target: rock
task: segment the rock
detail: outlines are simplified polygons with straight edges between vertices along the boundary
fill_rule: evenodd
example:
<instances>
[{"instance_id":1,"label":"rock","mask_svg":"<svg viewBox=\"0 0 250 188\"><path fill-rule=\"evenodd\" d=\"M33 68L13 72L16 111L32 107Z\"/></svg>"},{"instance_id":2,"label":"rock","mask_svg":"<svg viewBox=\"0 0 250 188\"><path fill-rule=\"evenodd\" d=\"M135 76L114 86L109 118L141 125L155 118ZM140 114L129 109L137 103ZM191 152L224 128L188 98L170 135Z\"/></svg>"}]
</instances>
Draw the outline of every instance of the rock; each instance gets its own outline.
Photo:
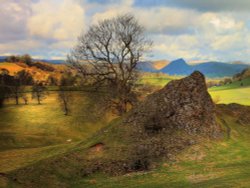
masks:
<instances>
[{"instance_id":1,"label":"rock","mask_svg":"<svg viewBox=\"0 0 250 188\"><path fill-rule=\"evenodd\" d=\"M172 81L159 91L149 96L144 102L133 109L131 115L126 119L130 120L126 122L134 122L127 124L132 125L143 126L146 132L151 133L155 133L159 132L163 130L169 130L176 129L183 130L189 134L195 134L202 135L210 137L214 137L219 130L215 120L215 106L207 90L204 76L200 72L196 71L187 77L179 80Z\"/></svg>"}]
</instances>

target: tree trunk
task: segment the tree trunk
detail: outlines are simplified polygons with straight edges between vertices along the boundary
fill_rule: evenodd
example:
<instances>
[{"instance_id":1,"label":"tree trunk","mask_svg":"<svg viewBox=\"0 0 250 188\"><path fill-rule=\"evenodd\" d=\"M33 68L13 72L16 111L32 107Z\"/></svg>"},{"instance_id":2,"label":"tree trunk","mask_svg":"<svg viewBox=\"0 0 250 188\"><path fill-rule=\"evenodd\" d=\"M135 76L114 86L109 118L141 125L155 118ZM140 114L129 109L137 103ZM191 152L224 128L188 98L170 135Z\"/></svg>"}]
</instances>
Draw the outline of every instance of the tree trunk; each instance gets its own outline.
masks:
<instances>
[{"instance_id":1,"label":"tree trunk","mask_svg":"<svg viewBox=\"0 0 250 188\"><path fill-rule=\"evenodd\" d=\"M20 104L19 103L19 98L17 93L15 97L16 105Z\"/></svg>"}]
</instances>

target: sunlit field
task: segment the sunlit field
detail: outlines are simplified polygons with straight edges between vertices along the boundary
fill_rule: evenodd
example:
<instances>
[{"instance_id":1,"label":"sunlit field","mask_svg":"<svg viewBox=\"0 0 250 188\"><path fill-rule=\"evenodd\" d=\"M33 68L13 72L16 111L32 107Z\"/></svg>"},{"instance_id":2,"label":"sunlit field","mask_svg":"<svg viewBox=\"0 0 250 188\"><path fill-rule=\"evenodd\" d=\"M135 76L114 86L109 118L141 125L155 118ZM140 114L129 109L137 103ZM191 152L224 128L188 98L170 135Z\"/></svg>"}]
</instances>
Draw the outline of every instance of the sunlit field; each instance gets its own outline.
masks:
<instances>
[{"instance_id":1,"label":"sunlit field","mask_svg":"<svg viewBox=\"0 0 250 188\"><path fill-rule=\"evenodd\" d=\"M249 96L250 91L250 87L244 87L242 88L230 89L214 91L209 91L210 95L215 99L218 99L218 103L224 104L235 103L236 103L244 105L250 105L250 94Z\"/></svg>"}]
</instances>

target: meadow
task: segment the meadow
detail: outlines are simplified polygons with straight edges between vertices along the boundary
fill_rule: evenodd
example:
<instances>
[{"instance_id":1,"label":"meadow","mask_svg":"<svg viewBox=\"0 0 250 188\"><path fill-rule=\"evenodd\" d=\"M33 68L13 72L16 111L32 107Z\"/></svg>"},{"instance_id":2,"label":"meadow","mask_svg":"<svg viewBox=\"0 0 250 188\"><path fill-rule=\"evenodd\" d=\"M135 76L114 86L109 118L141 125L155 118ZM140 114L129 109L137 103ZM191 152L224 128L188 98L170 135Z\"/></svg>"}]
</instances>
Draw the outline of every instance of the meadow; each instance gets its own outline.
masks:
<instances>
[{"instance_id":1,"label":"meadow","mask_svg":"<svg viewBox=\"0 0 250 188\"><path fill-rule=\"evenodd\" d=\"M74 99L70 115L65 116L57 100L57 91L50 91L50 93L42 103L42 105L38 105L35 100L30 99L29 104L14 105L13 101L7 101L6 106L0 110L1 117L0 120L0 172L3 173L14 171L19 168L37 163L42 160L66 153L70 150L76 148L81 144L87 142L99 130L107 126L109 121L116 117L110 113L104 115L94 113L94 101L89 100L85 93L80 91L73 92ZM249 126L238 125L233 118L227 115L222 115L226 122L227 128L223 123L219 122L225 131L229 127L231 131L230 138L226 136L223 140L212 142L205 142L200 145L196 145L184 151L178 156L177 160L168 163L160 162L160 165L152 171L133 173L122 176L117 176L113 177L102 174L97 174L81 179L77 179L70 183L72 187L105 187L109 188L116 187L140 187L144 188L165 187L191 187L195 186L200 187L248 187L250 184L250 152L248 149L250 146L250 142L249 138L250 130ZM243 87L238 83L233 83L230 85L215 87L208 90L213 98L221 99L217 103L238 103L246 105L250 105L250 100L249 96L250 88L245 83ZM160 87L175 78L166 77L162 78L156 77L144 77L141 83L154 85ZM8 184L6 180L0 177L0 187Z\"/></svg>"},{"instance_id":2,"label":"meadow","mask_svg":"<svg viewBox=\"0 0 250 188\"><path fill-rule=\"evenodd\" d=\"M41 105L38 105L36 101L31 99L30 100L28 105L21 104L16 106L12 100L8 101L4 108L0 109L1 118L0 119L0 173L8 172L24 166L29 165L41 160L64 152L73 147L78 143L83 141L91 137L96 132L106 125L109 121L115 117L112 113L107 113L106 115L94 113L95 108L91 100L86 95L86 93L77 91L72 94L74 98L71 107L71 113L67 116L65 116L58 101L57 91L50 91L49 95L43 100ZM1 176L0 178L0 188L1 186Z\"/></svg>"}]
</instances>

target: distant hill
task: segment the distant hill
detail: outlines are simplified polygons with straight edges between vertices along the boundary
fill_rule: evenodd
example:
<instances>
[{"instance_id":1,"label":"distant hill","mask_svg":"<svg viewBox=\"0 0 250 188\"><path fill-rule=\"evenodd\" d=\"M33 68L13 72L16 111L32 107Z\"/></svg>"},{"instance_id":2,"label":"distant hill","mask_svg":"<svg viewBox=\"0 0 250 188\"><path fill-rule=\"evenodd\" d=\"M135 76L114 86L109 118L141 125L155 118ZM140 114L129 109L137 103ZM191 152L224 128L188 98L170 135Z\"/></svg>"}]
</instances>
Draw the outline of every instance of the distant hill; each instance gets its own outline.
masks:
<instances>
[{"instance_id":1,"label":"distant hill","mask_svg":"<svg viewBox=\"0 0 250 188\"><path fill-rule=\"evenodd\" d=\"M35 61L43 62L55 64L65 64L66 62L66 60L60 59L55 60L53 59L32 59ZM6 58L10 57L8 56L0 56L0 62L6 62Z\"/></svg>"},{"instance_id":2,"label":"distant hill","mask_svg":"<svg viewBox=\"0 0 250 188\"><path fill-rule=\"evenodd\" d=\"M245 64L234 64L218 62L206 62L198 64L192 65L187 64L185 60L181 59L178 59L171 62L166 66L159 71L170 75L187 75L191 73L196 70L202 72L205 76L210 77L223 77L232 76L242 71L250 66Z\"/></svg>"},{"instance_id":3,"label":"distant hill","mask_svg":"<svg viewBox=\"0 0 250 188\"><path fill-rule=\"evenodd\" d=\"M138 70L144 72L157 72L158 70L154 67L152 62L148 61L143 61L145 62L138 62L137 67Z\"/></svg>"},{"instance_id":4,"label":"distant hill","mask_svg":"<svg viewBox=\"0 0 250 188\"><path fill-rule=\"evenodd\" d=\"M157 60L152 62L153 66L155 69L159 70L163 68L169 64L170 62L166 60Z\"/></svg>"},{"instance_id":5,"label":"distant hill","mask_svg":"<svg viewBox=\"0 0 250 188\"><path fill-rule=\"evenodd\" d=\"M67 62L64 60L57 60L43 59L35 59L35 61L46 62L46 63L59 64L64 64Z\"/></svg>"},{"instance_id":6,"label":"distant hill","mask_svg":"<svg viewBox=\"0 0 250 188\"><path fill-rule=\"evenodd\" d=\"M7 57L8 56L0 56L0 62L5 62L5 61Z\"/></svg>"},{"instance_id":7,"label":"distant hill","mask_svg":"<svg viewBox=\"0 0 250 188\"><path fill-rule=\"evenodd\" d=\"M138 71L139 70L145 72L157 72L170 63L168 62L170 61L164 60L157 60L155 61L142 61L137 64Z\"/></svg>"},{"instance_id":8,"label":"distant hill","mask_svg":"<svg viewBox=\"0 0 250 188\"><path fill-rule=\"evenodd\" d=\"M245 69L241 72L233 76L233 80L240 80L248 78L250 78L250 68L246 68L248 69Z\"/></svg>"}]
</instances>

